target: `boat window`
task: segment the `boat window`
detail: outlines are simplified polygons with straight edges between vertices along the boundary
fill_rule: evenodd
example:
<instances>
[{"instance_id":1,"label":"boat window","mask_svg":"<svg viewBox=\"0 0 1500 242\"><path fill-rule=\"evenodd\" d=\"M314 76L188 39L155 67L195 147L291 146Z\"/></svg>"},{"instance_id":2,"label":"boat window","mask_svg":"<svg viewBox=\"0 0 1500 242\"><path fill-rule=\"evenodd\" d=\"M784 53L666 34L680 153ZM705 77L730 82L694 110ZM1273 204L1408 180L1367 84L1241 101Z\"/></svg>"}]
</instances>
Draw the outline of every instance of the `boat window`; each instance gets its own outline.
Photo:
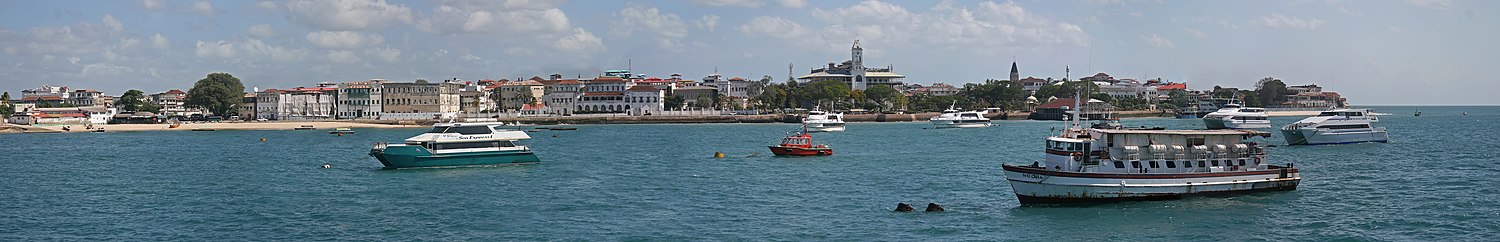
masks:
<instances>
[{"instance_id":1,"label":"boat window","mask_svg":"<svg viewBox=\"0 0 1500 242\"><path fill-rule=\"evenodd\" d=\"M1369 128L1369 125L1365 124L1355 124L1353 125L1328 125L1320 126L1320 128L1333 129L1360 129Z\"/></svg>"},{"instance_id":2,"label":"boat window","mask_svg":"<svg viewBox=\"0 0 1500 242\"><path fill-rule=\"evenodd\" d=\"M442 143L437 143L433 144L434 150L455 149L485 148L489 148L499 146L498 142L490 141L481 141L477 142L464 142Z\"/></svg>"},{"instance_id":3,"label":"boat window","mask_svg":"<svg viewBox=\"0 0 1500 242\"><path fill-rule=\"evenodd\" d=\"M455 127L449 130L451 132L456 132L460 134L466 135L489 134L493 132L485 126L464 126L462 127Z\"/></svg>"},{"instance_id":4,"label":"boat window","mask_svg":"<svg viewBox=\"0 0 1500 242\"><path fill-rule=\"evenodd\" d=\"M1131 163L1131 167L1134 168L1140 168L1141 166L1140 162L1138 161L1132 161Z\"/></svg>"},{"instance_id":5,"label":"boat window","mask_svg":"<svg viewBox=\"0 0 1500 242\"><path fill-rule=\"evenodd\" d=\"M1240 166L1244 166L1246 165L1245 160L1242 159L1238 161L1239 165Z\"/></svg>"},{"instance_id":6,"label":"boat window","mask_svg":"<svg viewBox=\"0 0 1500 242\"><path fill-rule=\"evenodd\" d=\"M445 133L448 129L450 127L444 126L440 127L433 127L433 129L427 133Z\"/></svg>"},{"instance_id":7,"label":"boat window","mask_svg":"<svg viewBox=\"0 0 1500 242\"><path fill-rule=\"evenodd\" d=\"M1157 161L1150 161L1149 164L1150 168L1156 169L1154 168L1159 168L1159 165Z\"/></svg>"},{"instance_id":8,"label":"boat window","mask_svg":"<svg viewBox=\"0 0 1500 242\"><path fill-rule=\"evenodd\" d=\"M1348 113L1348 116L1355 117L1359 116L1363 116L1363 114L1359 112L1352 112Z\"/></svg>"},{"instance_id":9,"label":"boat window","mask_svg":"<svg viewBox=\"0 0 1500 242\"><path fill-rule=\"evenodd\" d=\"M1192 168L1193 166L1192 161L1185 161L1184 163L1183 161L1183 166L1186 168ZM1171 161L1169 161L1169 164L1171 164Z\"/></svg>"},{"instance_id":10,"label":"boat window","mask_svg":"<svg viewBox=\"0 0 1500 242\"><path fill-rule=\"evenodd\" d=\"M1173 161L1166 161L1166 167L1169 168L1177 168L1175 162Z\"/></svg>"},{"instance_id":11,"label":"boat window","mask_svg":"<svg viewBox=\"0 0 1500 242\"><path fill-rule=\"evenodd\" d=\"M1198 160L1198 166L1201 167L1207 167L1205 161L1200 160L1199 162Z\"/></svg>"},{"instance_id":12,"label":"boat window","mask_svg":"<svg viewBox=\"0 0 1500 242\"><path fill-rule=\"evenodd\" d=\"M1211 162L1212 166L1220 166L1220 164L1218 160L1212 160Z\"/></svg>"},{"instance_id":13,"label":"boat window","mask_svg":"<svg viewBox=\"0 0 1500 242\"><path fill-rule=\"evenodd\" d=\"M1124 162L1122 161L1114 161L1113 163L1115 168L1119 169L1123 169L1124 167Z\"/></svg>"},{"instance_id":14,"label":"boat window","mask_svg":"<svg viewBox=\"0 0 1500 242\"><path fill-rule=\"evenodd\" d=\"M1192 146L1206 145L1205 144L1205 138L1188 138L1187 141L1187 145Z\"/></svg>"},{"instance_id":15,"label":"boat window","mask_svg":"<svg viewBox=\"0 0 1500 242\"><path fill-rule=\"evenodd\" d=\"M1319 116L1339 116L1339 113L1335 112L1323 112L1318 115Z\"/></svg>"},{"instance_id":16,"label":"boat window","mask_svg":"<svg viewBox=\"0 0 1500 242\"><path fill-rule=\"evenodd\" d=\"M516 144L512 141L498 141L498 145L496 146L503 147L516 147Z\"/></svg>"}]
</instances>

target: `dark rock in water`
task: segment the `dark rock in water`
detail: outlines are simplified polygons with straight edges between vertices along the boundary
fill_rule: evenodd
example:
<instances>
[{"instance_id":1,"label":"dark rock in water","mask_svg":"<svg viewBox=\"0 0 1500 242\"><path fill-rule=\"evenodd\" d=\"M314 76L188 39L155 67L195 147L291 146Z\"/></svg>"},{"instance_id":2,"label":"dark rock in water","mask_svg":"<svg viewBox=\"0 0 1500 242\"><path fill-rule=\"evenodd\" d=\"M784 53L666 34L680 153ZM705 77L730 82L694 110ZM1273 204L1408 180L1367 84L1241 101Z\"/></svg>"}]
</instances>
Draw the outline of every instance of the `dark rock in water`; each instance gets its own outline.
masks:
<instances>
[{"instance_id":1,"label":"dark rock in water","mask_svg":"<svg viewBox=\"0 0 1500 242\"><path fill-rule=\"evenodd\" d=\"M929 203L925 210L927 212L940 212L944 211L944 208L937 204L933 203Z\"/></svg>"},{"instance_id":2,"label":"dark rock in water","mask_svg":"<svg viewBox=\"0 0 1500 242\"><path fill-rule=\"evenodd\" d=\"M900 212L909 212L914 211L914 208L908 204L904 203L898 203L897 207L895 211Z\"/></svg>"}]
</instances>

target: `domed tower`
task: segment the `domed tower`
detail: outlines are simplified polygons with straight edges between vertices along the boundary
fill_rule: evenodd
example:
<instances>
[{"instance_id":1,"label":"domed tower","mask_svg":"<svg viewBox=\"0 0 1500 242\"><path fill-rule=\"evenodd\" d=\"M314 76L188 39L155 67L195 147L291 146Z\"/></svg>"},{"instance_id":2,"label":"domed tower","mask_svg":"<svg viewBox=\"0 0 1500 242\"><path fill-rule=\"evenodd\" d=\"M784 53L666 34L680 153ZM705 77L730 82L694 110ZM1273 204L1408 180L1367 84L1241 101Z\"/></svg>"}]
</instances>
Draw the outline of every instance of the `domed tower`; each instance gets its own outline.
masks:
<instances>
[{"instance_id":1,"label":"domed tower","mask_svg":"<svg viewBox=\"0 0 1500 242\"><path fill-rule=\"evenodd\" d=\"M852 53L851 60L850 74L851 78L851 90L865 90L867 86L865 75L866 75L866 70L862 63L862 48L860 45L858 40L855 40L851 50Z\"/></svg>"}]
</instances>

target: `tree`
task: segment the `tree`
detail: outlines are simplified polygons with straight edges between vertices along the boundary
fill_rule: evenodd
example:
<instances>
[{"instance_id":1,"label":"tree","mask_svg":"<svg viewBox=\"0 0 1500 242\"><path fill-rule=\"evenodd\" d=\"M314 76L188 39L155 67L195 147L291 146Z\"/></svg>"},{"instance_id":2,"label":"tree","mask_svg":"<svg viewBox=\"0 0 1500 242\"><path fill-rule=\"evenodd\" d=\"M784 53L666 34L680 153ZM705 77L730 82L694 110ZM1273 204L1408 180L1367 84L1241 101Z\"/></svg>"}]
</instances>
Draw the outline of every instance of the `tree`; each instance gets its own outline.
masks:
<instances>
[{"instance_id":1,"label":"tree","mask_svg":"<svg viewBox=\"0 0 1500 242\"><path fill-rule=\"evenodd\" d=\"M147 103L144 92L136 89L131 89L122 94L115 103L115 106L123 110L128 112L143 111L142 108L145 103Z\"/></svg>"},{"instance_id":2,"label":"tree","mask_svg":"<svg viewBox=\"0 0 1500 242\"><path fill-rule=\"evenodd\" d=\"M189 107L201 108L206 109L211 113L217 115L223 115L237 112L237 107L242 101L244 94L244 87L240 80L227 73L210 73L207 77L196 82L193 88L188 91L187 95L187 99L184 104Z\"/></svg>"},{"instance_id":3,"label":"tree","mask_svg":"<svg viewBox=\"0 0 1500 242\"><path fill-rule=\"evenodd\" d=\"M1097 92L1099 90L1097 86L1091 82L1085 81L1071 81L1058 85L1046 85L1039 88L1035 95L1037 98L1044 100L1050 97L1065 98L1073 98L1079 90L1078 88L1082 85L1088 85L1091 93Z\"/></svg>"},{"instance_id":4,"label":"tree","mask_svg":"<svg viewBox=\"0 0 1500 242\"><path fill-rule=\"evenodd\" d=\"M1278 105L1287 101L1287 95L1295 94L1287 88L1285 84L1281 80L1270 77L1266 77L1257 82L1255 91L1257 94L1261 104L1267 106Z\"/></svg>"},{"instance_id":5,"label":"tree","mask_svg":"<svg viewBox=\"0 0 1500 242\"><path fill-rule=\"evenodd\" d=\"M10 103L11 98L8 92L4 92L3 94L0 94L0 117L7 118L14 112L14 106Z\"/></svg>"},{"instance_id":6,"label":"tree","mask_svg":"<svg viewBox=\"0 0 1500 242\"><path fill-rule=\"evenodd\" d=\"M682 108L685 102L685 98L680 95L673 94L663 99L663 103L666 109L678 109Z\"/></svg>"},{"instance_id":7,"label":"tree","mask_svg":"<svg viewBox=\"0 0 1500 242\"><path fill-rule=\"evenodd\" d=\"M797 99L800 104L812 104L803 106L809 106L824 102L835 101L848 97L851 91L849 85L841 81L831 80L823 80L803 85L797 89Z\"/></svg>"},{"instance_id":8,"label":"tree","mask_svg":"<svg viewBox=\"0 0 1500 242\"><path fill-rule=\"evenodd\" d=\"M887 106L894 102L896 98L902 96L899 91L887 85L874 85L865 90L864 93L865 97L876 105L876 110L881 112L885 111Z\"/></svg>"},{"instance_id":9,"label":"tree","mask_svg":"<svg viewBox=\"0 0 1500 242\"><path fill-rule=\"evenodd\" d=\"M415 82L415 84L429 84L429 81L424 79L417 79Z\"/></svg>"}]
</instances>

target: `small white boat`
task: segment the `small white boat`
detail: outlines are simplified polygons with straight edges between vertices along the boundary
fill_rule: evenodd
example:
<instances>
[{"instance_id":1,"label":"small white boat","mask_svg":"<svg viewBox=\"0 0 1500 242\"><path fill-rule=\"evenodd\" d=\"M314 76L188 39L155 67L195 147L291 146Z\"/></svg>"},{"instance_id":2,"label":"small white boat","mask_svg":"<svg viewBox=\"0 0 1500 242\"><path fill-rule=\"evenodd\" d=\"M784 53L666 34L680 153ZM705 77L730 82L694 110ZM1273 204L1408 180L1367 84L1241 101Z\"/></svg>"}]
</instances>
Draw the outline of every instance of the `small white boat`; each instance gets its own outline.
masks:
<instances>
[{"instance_id":1,"label":"small white boat","mask_svg":"<svg viewBox=\"0 0 1500 242\"><path fill-rule=\"evenodd\" d=\"M816 110L808 111L808 116L801 121L809 132L834 132L845 131L845 121L843 121L843 114L837 113L829 113Z\"/></svg>"},{"instance_id":2,"label":"small white boat","mask_svg":"<svg viewBox=\"0 0 1500 242\"><path fill-rule=\"evenodd\" d=\"M1306 118L1281 128L1282 135L1290 145L1346 144L1351 143L1378 142L1388 142L1388 135L1385 128L1373 126L1378 122L1378 118L1371 114L1368 109L1337 109L1322 112L1317 116Z\"/></svg>"},{"instance_id":3,"label":"small white boat","mask_svg":"<svg viewBox=\"0 0 1500 242\"><path fill-rule=\"evenodd\" d=\"M1266 110L1262 108L1242 107L1238 104L1231 103L1220 109L1204 116L1203 120L1208 129L1267 129L1272 128Z\"/></svg>"},{"instance_id":4,"label":"small white boat","mask_svg":"<svg viewBox=\"0 0 1500 242\"><path fill-rule=\"evenodd\" d=\"M950 105L950 108L943 111L940 115L930 118L930 122L938 128L977 128L988 127L992 125L989 119L984 117L985 112L981 111L960 111L955 109L954 105Z\"/></svg>"}]
</instances>

